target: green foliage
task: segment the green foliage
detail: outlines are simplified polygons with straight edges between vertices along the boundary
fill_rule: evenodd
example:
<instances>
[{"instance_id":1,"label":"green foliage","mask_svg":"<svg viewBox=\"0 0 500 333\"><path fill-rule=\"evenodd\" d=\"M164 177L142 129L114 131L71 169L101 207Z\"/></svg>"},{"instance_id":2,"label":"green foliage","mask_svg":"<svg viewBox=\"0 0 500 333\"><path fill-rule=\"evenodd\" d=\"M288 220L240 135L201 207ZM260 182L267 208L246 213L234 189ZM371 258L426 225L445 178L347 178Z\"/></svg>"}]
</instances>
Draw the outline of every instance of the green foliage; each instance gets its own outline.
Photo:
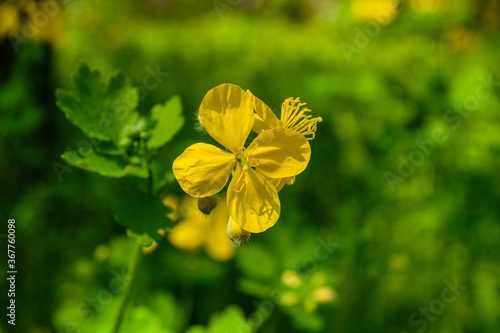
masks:
<instances>
[{"instance_id":1,"label":"green foliage","mask_svg":"<svg viewBox=\"0 0 500 333\"><path fill-rule=\"evenodd\" d=\"M104 155L100 155L93 150L89 150L83 157L74 151L67 151L61 156L64 160L73 165L88 171L95 172L104 176L113 177L117 177L117 178L129 175L133 175L139 177L144 178L148 177L146 169L139 166L132 165L128 165L121 159Z\"/></svg>"},{"instance_id":2,"label":"green foliage","mask_svg":"<svg viewBox=\"0 0 500 333\"><path fill-rule=\"evenodd\" d=\"M148 148L158 148L163 146L169 142L177 132L181 129L184 124L184 118L182 114L182 105L179 96L173 96L163 105L155 105L151 111L151 118L156 124L150 132L151 137L148 139Z\"/></svg>"},{"instance_id":3,"label":"green foliage","mask_svg":"<svg viewBox=\"0 0 500 333\"><path fill-rule=\"evenodd\" d=\"M312 158L306 171L279 193L283 211L277 224L263 234L252 235L250 242L236 252L234 260L219 264L200 251L176 249L165 239L152 254L143 256L124 330L207 333L211 316L230 304L239 304L248 318L264 304L265 320L258 333L295 332L497 332L500 318L500 267L496 253L500 253L499 177L500 161L499 26L498 1L401 1L395 21L377 27L372 19L354 18L352 1L248 1L236 6L235 1L217 1L226 9L221 18L212 3L125 0L119 3L88 0L85 6L66 5L63 22L50 18L64 38L59 44L48 44L42 35L25 41L16 55L8 38L0 42L0 155L4 164L0 171L0 180L6 191L0 203L1 214L18 221L19 264L25 274L15 297L20 306L16 330L24 332L109 332L121 294L106 295L113 270L122 270L127 264L131 242L113 219L112 203L128 181L141 196L148 192L149 169L153 171L153 195L159 203L165 194L182 194L170 170L173 160L191 143L211 140L196 131L195 112L207 90L224 82L239 84L266 102L277 114L284 99L295 95L323 120L312 143ZM112 179L74 170L60 183L49 166L68 145L67 161ZM341 246L315 268L302 263L314 255L318 237L326 241L330 234ZM436 316L445 279L454 280L468 287ZM171 95L181 97L186 125L175 135L179 126L165 121L167 112L176 120L180 109L165 112ZM70 76L80 58L106 74L121 69L131 80L114 73L111 80L91 69L73 76L82 82L71 83ZM336 292L333 302L320 305L313 296L319 286L329 286ZM427 155L416 142L430 140L439 128L446 138ZM113 128L97 110L112 117L130 110L135 121L118 119ZM286 270L298 273L302 282L296 289L282 282ZM423 160L400 175L400 164L424 152ZM144 245L156 237L154 227L136 235ZM356 48L348 60L340 47L344 42ZM383 173L387 172L403 177L391 187ZM57 109L53 91L60 86L68 89L57 93L64 113ZM150 68L159 68L169 76L154 77ZM420 314L420 309L428 308L432 321ZM76 145L84 136L92 147ZM482 85L480 79L492 76L493 83ZM0 331L9 331L5 321L0 322ZM79 100L89 101L96 109L80 104ZM419 325L408 318L416 312ZM475 109L476 92L483 94ZM124 197L122 206L136 200ZM85 132L76 131L67 118Z\"/></svg>"},{"instance_id":4,"label":"green foliage","mask_svg":"<svg viewBox=\"0 0 500 333\"><path fill-rule=\"evenodd\" d=\"M120 332L127 333L143 332L146 333L175 333L175 331L168 329L163 328L161 317L153 312L149 307L144 306L140 306L133 309L130 314L128 319L124 324L124 329Z\"/></svg>"},{"instance_id":5,"label":"green foliage","mask_svg":"<svg viewBox=\"0 0 500 333\"><path fill-rule=\"evenodd\" d=\"M214 313L211 317L207 326L205 327L198 325L192 327L185 332L187 333L226 333L237 332L248 333L252 332L251 326L247 323L243 313L240 308L234 305L226 307L221 313Z\"/></svg>"},{"instance_id":6,"label":"green foliage","mask_svg":"<svg viewBox=\"0 0 500 333\"><path fill-rule=\"evenodd\" d=\"M127 233L130 237L134 238L141 246L149 246L154 241L160 241L162 236L158 233L158 229L169 230L173 224L166 215L171 212L170 208L164 205L161 201L145 196L138 194L123 197L114 207L115 213L115 219L121 224L128 228Z\"/></svg>"},{"instance_id":7,"label":"green foliage","mask_svg":"<svg viewBox=\"0 0 500 333\"><path fill-rule=\"evenodd\" d=\"M143 178L148 178L148 170L157 149L161 148L172 140L176 133L182 128L184 121L181 102L179 96L174 96L163 105L157 105L153 107L149 118L142 118L136 109L139 100L138 89L131 87L131 81L119 72L112 74L104 83L102 76L98 70L91 70L86 64L81 63L76 71L71 75L72 90L57 89L56 93L58 106L66 115L67 119L84 131L87 137L91 138L92 147L86 147L84 152L69 151L63 154L63 159L75 166L110 177L120 177L131 175ZM103 145L102 141L112 141Z\"/></svg>"},{"instance_id":8,"label":"green foliage","mask_svg":"<svg viewBox=\"0 0 500 333\"><path fill-rule=\"evenodd\" d=\"M180 98L175 95L163 105L154 105L149 119L142 118L136 110L139 98L137 89L131 86L131 81L119 73L112 74L105 83L99 71L90 69L86 64L82 63L71 77L73 90L58 89L56 93L58 99L57 104L64 112L68 120L83 130L88 137L95 139L92 146L78 151L67 151L61 156L68 164L105 176L119 178L129 175L149 179L149 197L139 193L123 196L114 207L116 220L127 228L127 235L143 246L148 246L161 239L158 229L169 230L172 222L165 216L171 210L164 206L161 201L152 196L157 188L153 182L152 166L158 149L167 144L182 127L184 123ZM163 181L160 186L167 186L168 182ZM105 144L101 141L112 141Z\"/></svg>"},{"instance_id":9,"label":"green foliage","mask_svg":"<svg viewBox=\"0 0 500 333\"><path fill-rule=\"evenodd\" d=\"M209 321L207 329L207 333L234 332L250 333L251 329L247 322L243 313L239 307L232 305L234 306L229 306L220 313L213 314Z\"/></svg>"},{"instance_id":10,"label":"green foliage","mask_svg":"<svg viewBox=\"0 0 500 333\"><path fill-rule=\"evenodd\" d=\"M123 74L119 72L111 75L105 83L99 71L90 69L86 64L81 63L75 73L71 75L72 90L57 89L56 94L58 100L57 104L64 112L68 120L92 137L101 140L113 140L117 145L122 138L124 128L137 122L140 116L135 109L138 103L138 91L131 86L130 80L125 78Z\"/></svg>"},{"instance_id":11,"label":"green foliage","mask_svg":"<svg viewBox=\"0 0 500 333\"><path fill-rule=\"evenodd\" d=\"M316 332L324 330L326 321L321 311L325 309L331 310L334 305L337 283L329 268L334 257L338 255L337 250L338 244L332 243L329 235L322 235L310 232L300 231L305 229L294 224L283 230L271 230L260 238L258 243L250 243L240 249L235 261L243 277L238 280L238 287L244 293L264 300L263 302L279 308L282 313L286 314L294 327L311 332ZM328 288L332 293L332 299L326 305L314 297L319 288Z\"/></svg>"}]
</instances>

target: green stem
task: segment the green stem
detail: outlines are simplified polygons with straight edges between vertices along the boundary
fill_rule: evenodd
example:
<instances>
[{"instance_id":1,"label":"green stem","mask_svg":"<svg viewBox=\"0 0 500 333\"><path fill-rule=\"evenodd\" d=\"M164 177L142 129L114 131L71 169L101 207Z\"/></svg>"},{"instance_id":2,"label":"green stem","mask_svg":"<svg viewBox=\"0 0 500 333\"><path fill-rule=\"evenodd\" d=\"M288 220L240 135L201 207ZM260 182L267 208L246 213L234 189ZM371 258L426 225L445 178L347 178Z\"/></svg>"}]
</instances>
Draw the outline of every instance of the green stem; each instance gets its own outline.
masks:
<instances>
[{"instance_id":1,"label":"green stem","mask_svg":"<svg viewBox=\"0 0 500 333\"><path fill-rule=\"evenodd\" d=\"M153 196L153 173L151 168L149 164L148 165L148 189L149 197L152 198Z\"/></svg>"},{"instance_id":2,"label":"green stem","mask_svg":"<svg viewBox=\"0 0 500 333\"><path fill-rule=\"evenodd\" d=\"M120 331L121 325L123 321L126 309L131 297L132 288L135 280L136 280L136 275L140 260L142 256L142 248L140 245L136 245L134 250L134 254L131 260L128 271L127 277L125 281L128 281L124 288L124 292L121 301L118 314L115 320L112 332L117 333Z\"/></svg>"},{"instance_id":3,"label":"green stem","mask_svg":"<svg viewBox=\"0 0 500 333\"><path fill-rule=\"evenodd\" d=\"M142 246L135 244L134 253L131 259L128 270L126 281L128 281L124 288L124 291L119 308L119 310L114 323L112 333L119 333L125 314L128 305L130 301L133 287L142 254ZM153 191L154 187L153 180L153 173L149 162L149 160L147 164L148 174L148 193L151 198L153 197Z\"/></svg>"}]
</instances>

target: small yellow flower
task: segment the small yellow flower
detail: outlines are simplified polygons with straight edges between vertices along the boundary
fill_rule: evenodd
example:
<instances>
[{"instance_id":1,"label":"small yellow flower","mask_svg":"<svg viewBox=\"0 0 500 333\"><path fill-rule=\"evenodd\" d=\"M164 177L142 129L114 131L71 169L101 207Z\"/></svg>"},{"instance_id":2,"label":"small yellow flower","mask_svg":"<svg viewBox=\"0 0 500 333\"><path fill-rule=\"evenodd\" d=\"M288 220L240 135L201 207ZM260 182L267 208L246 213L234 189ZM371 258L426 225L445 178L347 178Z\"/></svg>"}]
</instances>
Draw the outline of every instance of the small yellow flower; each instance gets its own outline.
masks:
<instances>
[{"instance_id":1,"label":"small yellow flower","mask_svg":"<svg viewBox=\"0 0 500 333\"><path fill-rule=\"evenodd\" d=\"M308 140L314 140L317 127L317 123L324 120L320 117L314 117L310 114L311 110L307 108L302 108L307 103L301 103L299 98L289 98L284 101L281 108L281 119L278 119L274 112L262 101L247 90L247 92L251 97L252 101L252 105L255 111L254 118L254 125L252 129L255 133L260 133L266 130L283 128L292 130L303 135ZM283 188L285 184L290 185L294 184L295 180L295 176L291 177L270 179L270 182L276 187L278 192Z\"/></svg>"},{"instance_id":2,"label":"small yellow flower","mask_svg":"<svg viewBox=\"0 0 500 333\"><path fill-rule=\"evenodd\" d=\"M295 271L287 270L282 274L281 279L282 283L288 287L293 288L291 289L296 289L301 285L302 281L300 277Z\"/></svg>"},{"instance_id":3,"label":"small yellow flower","mask_svg":"<svg viewBox=\"0 0 500 333\"><path fill-rule=\"evenodd\" d=\"M291 129L283 128L270 129L260 133L246 149L244 144L254 124L254 116L251 95L238 86L231 84L222 84L210 90L203 99L199 112L199 120L209 135L230 151L228 152L209 144L197 143L187 148L173 163L173 172L181 187L188 194L197 198L210 196L222 190L228 181L231 173L235 170L227 191L227 204L230 216L241 228L252 233L262 232L273 226L279 218L281 206L276 188L269 180L292 177L300 173L306 168L310 158L310 145L304 136Z\"/></svg>"},{"instance_id":4,"label":"small yellow flower","mask_svg":"<svg viewBox=\"0 0 500 333\"><path fill-rule=\"evenodd\" d=\"M9 3L0 4L0 39L7 35L10 32L15 32L20 24L19 19L18 9Z\"/></svg>"},{"instance_id":5,"label":"small yellow flower","mask_svg":"<svg viewBox=\"0 0 500 333\"><path fill-rule=\"evenodd\" d=\"M395 0L353 0L351 3L351 13L354 18L359 19L365 21L375 20L381 24L387 24L393 21L398 15L398 11L399 1Z\"/></svg>"},{"instance_id":6,"label":"small yellow flower","mask_svg":"<svg viewBox=\"0 0 500 333\"><path fill-rule=\"evenodd\" d=\"M235 251L226 238L226 226L229 216L225 200L222 200L212 212L208 216L199 211L197 207L197 199L187 196L182 200L178 210L180 215L182 215L182 220L176 223L171 231L167 235L169 242L176 247L185 250L196 250L203 247L206 253L215 260L220 261L226 261L232 258Z\"/></svg>"},{"instance_id":7,"label":"small yellow flower","mask_svg":"<svg viewBox=\"0 0 500 333\"><path fill-rule=\"evenodd\" d=\"M334 290L330 287L326 286L321 286L323 287L316 288L313 293L313 297L316 302L320 304L325 304L333 302L336 298L336 294Z\"/></svg>"},{"instance_id":8,"label":"small yellow flower","mask_svg":"<svg viewBox=\"0 0 500 333\"><path fill-rule=\"evenodd\" d=\"M431 13L436 12L440 9L443 4L442 5L442 0L410 0L410 4L412 9L416 12L425 13Z\"/></svg>"},{"instance_id":9,"label":"small yellow flower","mask_svg":"<svg viewBox=\"0 0 500 333\"><path fill-rule=\"evenodd\" d=\"M62 33L64 30L62 26L63 22L63 13L60 9L60 6L57 2L50 3L42 1L27 0L23 1L0 1L0 44L3 37L16 38L22 31L30 41L43 41L58 45L62 42L63 37ZM8 36L13 33L15 36ZM46 14L50 14L48 18ZM56 10L56 6L59 8Z\"/></svg>"}]
</instances>

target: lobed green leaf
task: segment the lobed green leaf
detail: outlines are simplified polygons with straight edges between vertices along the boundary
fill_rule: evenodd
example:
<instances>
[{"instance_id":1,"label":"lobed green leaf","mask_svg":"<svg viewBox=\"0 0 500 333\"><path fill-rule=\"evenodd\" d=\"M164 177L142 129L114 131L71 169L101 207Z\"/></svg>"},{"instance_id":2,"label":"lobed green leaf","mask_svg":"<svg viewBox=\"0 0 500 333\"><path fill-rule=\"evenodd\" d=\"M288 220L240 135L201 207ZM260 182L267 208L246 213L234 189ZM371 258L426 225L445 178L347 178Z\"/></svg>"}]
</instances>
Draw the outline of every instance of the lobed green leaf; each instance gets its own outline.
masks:
<instances>
[{"instance_id":1,"label":"lobed green leaf","mask_svg":"<svg viewBox=\"0 0 500 333\"><path fill-rule=\"evenodd\" d=\"M111 141L118 143L123 135L123 130L125 126L136 123L140 117L135 109L138 103L139 97L138 90L132 87L129 79L118 72L111 75L105 83L99 70L92 70L83 62L71 76L72 90L56 89L57 105L65 114L68 120L85 132L88 136L105 141Z\"/></svg>"},{"instance_id":2,"label":"lobed green leaf","mask_svg":"<svg viewBox=\"0 0 500 333\"><path fill-rule=\"evenodd\" d=\"M184 124L185 120L182 114L182 104L179 96L173 96L163 105L159 104L154 106L151 111L151 118L155 123L155 127L150 132L150 138L147 144L149 148L158 148L168 143L182 127Z\"/></svg>"},{"instance_id":3,"label":"lobed green leaf","mask_svg":"<svg viewBox=\"0 0 500 333\"><path fill-rule=\"evenodd\" d=\"M114 205L115 219L121 224L128 227L127 233L129 237L134 238L139 245L148 246L154 241L160 241L162 237L158 232L159 229L170 230L172 226L172 222L167 216L171 209L158 200L140 195L128 196L122 198L118 203Z\"/></svg>"},{"instance_id":4,"label":"lobed green leaf","mask_svg":"<svg viewBox=\"0 0 500 333\"><path fill-rule=\"evenodd\" d=\"M143 178L147 178L147 170L144 168L139 166L129 165L125 163L118 157L113 157L101 155L98 154L91 149L84 157L80 156L76 151L66 151L61 157L70 164L88 171L95 172L101 175L111 177L115 177L117 178L132 175Z\"/></svg>"}]
</instances>

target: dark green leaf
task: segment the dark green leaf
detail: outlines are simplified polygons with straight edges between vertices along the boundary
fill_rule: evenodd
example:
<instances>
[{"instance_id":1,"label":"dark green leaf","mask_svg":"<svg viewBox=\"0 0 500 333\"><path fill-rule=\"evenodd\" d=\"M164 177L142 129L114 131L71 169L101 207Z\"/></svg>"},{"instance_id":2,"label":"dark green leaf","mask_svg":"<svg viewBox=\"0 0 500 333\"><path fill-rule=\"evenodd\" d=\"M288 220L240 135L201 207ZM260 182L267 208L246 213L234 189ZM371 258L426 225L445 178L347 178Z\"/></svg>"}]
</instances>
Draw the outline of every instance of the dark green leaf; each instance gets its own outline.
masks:
<instances>
[{"instance_id":1,"label":"dark green leaf","mask_svg":"<svg viewBox=\"0 0 500 333\"><path fill-rule=\"evenodd\" d=\"M172 210L167 207L159 200L155 199L151 199L142 195L129 195L122 198L118 203L114 205L115 215L115 219L121 224L128 227L127 234L136 240L138 244L145 246L151 245L153 240L157 241L161 241L161 236L158 232L159 229L170 229L173 223L165 216Z\"/></svg>"},{"instance_id":2,"label":"dark green leaf","mask_svg":"<svg viewBox=\"0 0 500 333\"><path fill-rule=\"evenodd\" d=\"M56 94L58 107L63 110L68 120L81 129L89 136L101 140L108 141L112 140L117 144L122 136L122 131L125 126L136 123L139 119L139 115L135 110L139 97L137 89L132 87L130 81L120 73L113 73L105 83L99 71L95 70L90 70L86 64L81 64L75 73L73 73L71 78L72 84L72 90L57 89Z\"/></svg>"}]
</instances>

